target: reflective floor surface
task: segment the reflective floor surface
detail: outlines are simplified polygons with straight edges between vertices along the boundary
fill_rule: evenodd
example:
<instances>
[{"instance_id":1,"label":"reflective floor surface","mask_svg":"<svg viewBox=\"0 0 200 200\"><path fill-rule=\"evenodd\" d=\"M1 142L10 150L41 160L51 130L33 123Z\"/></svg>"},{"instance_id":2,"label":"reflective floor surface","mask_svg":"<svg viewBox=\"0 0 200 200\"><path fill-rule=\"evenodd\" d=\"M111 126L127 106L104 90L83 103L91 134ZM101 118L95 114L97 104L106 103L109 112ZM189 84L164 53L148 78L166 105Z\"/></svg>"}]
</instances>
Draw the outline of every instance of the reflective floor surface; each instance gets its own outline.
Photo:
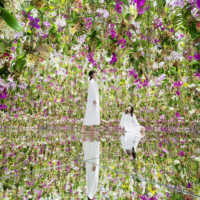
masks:
<instances>
[{"instance_id":1,"label":"reflective floor surface","mask_svg":"<svg viewBox=\"0 0 200 200\"><path fill-rule=\"evenodd\" d=\"M0 132L0 142L0 199L83 199L87 199L87 195L91 199L175 199L179 200L186 199L200 199L200 135L194 132L185 132L147 131L145 137L140 139L127 137L125 132L121 137L119 131L100 128L98 134L81 137L81 127L61 129L55 127L50 130L44 130L35 128L23 130L24 129L8 129ZM131 148L126 149L127 143L132 144Z\"/></svg>"}]
</instances>

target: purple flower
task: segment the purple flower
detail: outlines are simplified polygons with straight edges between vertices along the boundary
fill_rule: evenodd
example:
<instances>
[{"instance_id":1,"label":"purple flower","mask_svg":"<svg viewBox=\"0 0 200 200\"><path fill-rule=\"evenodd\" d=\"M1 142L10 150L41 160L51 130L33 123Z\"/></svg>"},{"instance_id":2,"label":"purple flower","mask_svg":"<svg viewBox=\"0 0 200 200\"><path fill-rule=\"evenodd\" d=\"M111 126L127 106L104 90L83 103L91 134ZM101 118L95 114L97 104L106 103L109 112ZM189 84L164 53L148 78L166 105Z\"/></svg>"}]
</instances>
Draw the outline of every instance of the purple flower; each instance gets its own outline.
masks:
<instances>
[{"instance_id":1,"label":"purple flower","mask_svg":"<svg viewBox=\"0 0 200 200\"><path fill-rule=\"evenodd\" d=\"M37 23L40 22L40 19L36 18L32 18L34 17L30 16L30 13L28 13L28 17L30 21L29 25L37 29L41 28L39 27L41 26Z\"/></svg>"},{"instance_id":2,"label":"purple flower","mask_svg":"<svg viewBox=\"0 0 200 200\"><path fill-rule=\"evenodd\" d=\"M25 9L24 11L23 9L22 15L25 15L26 13Z\"/></svg>"},{"instance_id":3,"label":"purple flower","mask_svg":"<svg viewBox=\"0 0 200 200\"><path fill-rule=\"evenodd\" d=\"M184 151L182 149L179 153L179 154L181 157L184 156Z\"/></svg>"},{"instance_id":4,"label":"purple flower","mask_svg":"<svg viewBox=\"0 0 200 200\"><path fill-rule=\"evenodd\" d=\"M178 87L183 85L183 82L180 82L180 80L176 82L173 84L173 86Z\"/></svg>"},{"instance_id":5,"label":"purple flower","mask_svg":"<svg viewBox=\"0 0 200 200\"><path fill-rule=\"evenodd\" d=\"M117 54L113 53L112 54L112 58L110 62L108 63L110 64L115 63L117 60Z\"/></svg>"},{"instance_id":6,"label":"purple flower","mask_svg":"<svg viewBox=\"0 0 200 200\"><path fill-rule=\"evenodd\" d=\"M122 44L121 48L125 47L126 45L126 40L124 39L122 39L118 41L118 44Z\"/></svg>"},{"instance_id":7,"label":"purple flower","mask_svg":"<svg viewBox=\"0 0 200 200\"><path fill-rule=\"evenodd\" d=\"M116 35L116 32L112 26L111 28L111 32L110 30L111 36L111 38L114 39Z\"/></svg>"},{"instance_id":8,"label":"purple flower","mask_svg":"<svg viewBox=\"0 0 200 200\"><path fill-rule=\"evenodd\" d=\"M188 182L187 187L187 188L191 188L192 186L190 182Z\"/></svg>"},{"instance_id":9,"label":"purple flower","mask_svg":"<svg viewBox=\"0 0 200 200\"><path fill-rule=\"evenodd\" d=\"M180 93L179 90L178 92L177 90L176 93L179 97Z\"/></svg>"},{"instance_id":10,"label":"purple flower","mask_svg":"<svg viewBox=\"0 0 200 200\"><path fill-rule=\"evenodd\" d=\"M165 149L163 149L163 152L167 153L167 150Z\"/></svg>"},{"instance_id":11,"label":"purple flower","mask_svg":"<svg viewBox=\"0 0 200 200\"><path fill-rule=\"evenodd\" d=\"M196 0L196 4L199 9L200 9L200 0Z\"/></svg>"},{"instance_id":12,"label":"purple flower","mask_svg":"<svg viewBox=\"0 0 200 200\"><path fill-rule=\"evenodd\" d=\"M159 146L161 149L162 145L162 144L163 143L159 142Z\"/></svg>"},{"instance_id":13,"label":"purple flower","mask_svg":"<svg viewBox=\"0 0 200 200\"><path fill-rule=\"evenodd\" d=\"M126 33L126 34L128 37L132 37L132 35L130 31L128 29Z\"/></svg>"},{"instance_id":14,"label":"purple flower","mask_svg":"<svg viewBox=\"0 0 200 200\"><path fill-rule=\"evenodd\" d=\"M50 25L49 21L45 22L42 23L47 27L51 27L51 23Z\"/></svg>"},{"instance_id":15,"label":"purple flower","mask_svg":"<svg viewBox=\"0 0 200 200\"><path fill-rule=\"evenodd\" d=\"M48 35L46 34L41 38L46 39Z\"/></svg>"},{"instance_id":16,"label":"purple flower","mask_svg":"<svg viewBox=\"0 0 200 200\"><path fill-rule=\"evenodd\" d=\"M131 71L129 71L129 75L133 75L134 78L137 79L137 75L138 76L136 71L134 69Z\"/></svg>"},{"instance_id":17,"label":"purple flower","mask_svg":"<svg viewBox=\"0 0 200 200\"><path fill-rule=\"evenodd\" d=\"M115 5L115 11L118 13L122 13L122 9L121 5L124 3L118 0L116 0L117 3Z\"/></svg>"},{"instance_id":18,"label":"purple flower","mask_svg":"<svg viewBox=\"0 0 200 200\"><path fill-rule=\"evenodd\" d=\"M9 107L4 104L0 104L0 110L3 109L7 109Z\"/></svg>"},{"instance_id":19,"label":"purple flower","mask_svg":"<svg viewBox=\"0 0 200 200\"><path fill-rule=\"evenodd\" d=\"M9 96L6 88L5 87L1 93L0 91L0 99L4 99L8 97Z\"/></svg>"},{"instance_id":20,"label":"purple flower","mask_svg":"<svg viewBox=\"0 0 200 200\"><path fill-rule=\"evenodd\" d=\"M170 193L166 192L166 197L169 198L171 197Z\"/></svg>"},{"instance_id":21,"label":"purple flower","mask_svg":"<svg viewBox=\"0 0 200 200\"><path fill-rule=\"evenodd\" d=\"M200 54L195 54L194 57L194 59L199 60L200 60Z\"/></svg>"},{"instance_id":22,"label":"purple flower","mask_svg":"<svg viewBox=\"0 0 200 200\"><path fill-rule=\"evenodd\" d=\"M87 56L88 61L91 62L95 67L97 63L94 59L93 61L94 53L89 52Z\"/></svg>"},{"instance_id":23,"label":"purple flower","mask_svg":"<svg viewBox=\"0 0 200 200\"><path fill-rule=\"evenodd\" d=\"M191 60L193 56L189 56L188 59Z\"/></svg>"},{"instance_id":24,"label":"purple flower","mask_svg":"<svg viewBox=\"0 0 200 200\"><path fill-rule=\"evenodd\" d=\"M177 118L181 117L179 113L177 111L175 114Z\"/></svg>"},{"instance_id":25,"label":"purple flower","mask_svg":"<svg viewBox=\"0 0 200 200\"><path fill-rule=\"evenodd\" d=\"M92 24L92 19L91 18L87 18L85 19L86 21L85 25L87 29L90 29Z\"/></svg>"}]
</instances>

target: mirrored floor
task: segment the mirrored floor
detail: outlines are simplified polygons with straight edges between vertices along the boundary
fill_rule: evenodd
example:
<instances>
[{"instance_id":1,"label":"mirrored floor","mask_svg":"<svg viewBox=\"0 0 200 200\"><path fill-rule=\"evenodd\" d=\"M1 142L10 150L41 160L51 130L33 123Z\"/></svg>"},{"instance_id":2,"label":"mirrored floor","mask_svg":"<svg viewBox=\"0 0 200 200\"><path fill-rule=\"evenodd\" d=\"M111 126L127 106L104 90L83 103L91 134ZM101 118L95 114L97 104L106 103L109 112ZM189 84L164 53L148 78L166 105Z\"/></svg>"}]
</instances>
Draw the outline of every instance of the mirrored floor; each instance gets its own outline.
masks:
<instances>
[{"instance_id":1,"label":"mirrored floor","mask_svg":"<svg viewBox=\"0 0 200 200\"><path fill-rule=\"evenodd\" d=\"M200 199L200 135L195 132L191 132L181 131L177 132L155 131L146 131L146 135L141 139L130 134L124 133L120 136L118 129L99 128L99 134L95 134L92 138L90 134L83 135L80 131L82 127L51 127L51 130L47 128L47 130L34 128L26 129L9 129L1 131L0 140L1 158L0 175L0 199L88 199L104 199L196 199Z\"/></svg>"}]
</instances>

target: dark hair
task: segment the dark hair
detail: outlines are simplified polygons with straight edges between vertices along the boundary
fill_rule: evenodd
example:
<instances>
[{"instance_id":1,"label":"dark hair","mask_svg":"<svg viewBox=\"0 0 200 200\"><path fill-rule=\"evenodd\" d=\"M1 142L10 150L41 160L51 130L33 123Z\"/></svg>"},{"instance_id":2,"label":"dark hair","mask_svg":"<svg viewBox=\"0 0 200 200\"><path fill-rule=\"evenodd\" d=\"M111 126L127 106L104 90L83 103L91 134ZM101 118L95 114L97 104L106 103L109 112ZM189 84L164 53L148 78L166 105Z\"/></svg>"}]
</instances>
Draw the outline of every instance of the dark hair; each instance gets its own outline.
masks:
<instances>
[{"instance_id":1,"label":"dark hair","mask_svg":"<svg viewBox=\"0 0 200 200\"><path fill-rule=\"evenodd\" d=\"M131 150L131 153L130 151L129 149L128 151L126 148L126 152L130 157L130 152L131 154L132 154L133 158L133 161L136 157L136 153L134 148L134 146Z\"/></svg>"},{"instance_id":2,"label":"dark hair","mask_svg":"<svg viewBox=\"0 0 200 200\"><path fill-rule=\"evenodd\" d=\"M130 113L133 118L134 109L132 105L127 105L131 107L131 109ZM125 114L129 113L127 112L129 111L125 110Z\"/></svg>"},{"instance_id":3,"label":"dark hair","mask_svg":"<svg viewBox=\"0 0 200 200\"><path fill-rule=\"evenodd\" d=\"M98 73L94 70L93 70L89 72L90 80L93 78L91 77L94 73Z\"/></svg>"}]
</instances>

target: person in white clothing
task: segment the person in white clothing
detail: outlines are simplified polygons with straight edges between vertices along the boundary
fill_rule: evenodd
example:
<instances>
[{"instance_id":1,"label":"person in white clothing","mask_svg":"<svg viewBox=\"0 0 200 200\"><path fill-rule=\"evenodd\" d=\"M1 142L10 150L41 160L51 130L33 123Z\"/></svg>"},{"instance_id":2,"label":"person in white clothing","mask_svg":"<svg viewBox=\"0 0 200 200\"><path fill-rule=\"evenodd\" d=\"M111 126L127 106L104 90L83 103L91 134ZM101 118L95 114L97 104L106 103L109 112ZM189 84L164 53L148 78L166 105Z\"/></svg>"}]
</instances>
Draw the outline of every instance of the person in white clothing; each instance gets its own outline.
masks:
<instances>
[{"instance_id":1,"label":"person in white clothing","mask_svg":"<svg viewBox=\"0 0 200 200\"><path fill-rule=\"evenodd\" d=\"M86 173L87 191L87 196L88 200L93 200L96 193L98 185L99 177L99 164L100 146L100 142L96 141L91 142L85 141L83 141L84 157L84 159L86 163Z\"/></svg>"},{"instance_id":2,"label":"person in white clothing","mask_svg":"<svg viewBox=\"0 0 200 200\"><path fill-rule=\"evenodd\" d=\"M99 98L99 88L97 82L96 84L97 72L95 71L90 71L89 74L90 80L89 84L89 88L87 102L85 117L84 116L83 125L81 131L81 132L86 133L88 134L88 132L86 130L86 125L88 125L90 126L90 130L89 134L99 134L98 133L97 131L94 131L94 125L100 125L100 115ZM83 136L85 135L83 134L82 134Z\"/></svg>"},{"instance_id":3,"label":"person in white clothing","mask_svg":"<svg viewBox=\"0 0 200 200\"><path fill-rule=\"evenodd\" d=\"M145 127L141 126L137 120L135 114L134 115L134 110L132 105L129 105L123 114L120 123L120 127L125 130L125 135L123 135L123 131L122 130L120 131L121 135L121 138L122 146L124 150L129 156L130 160L133 161L136 157L136 150L140 139L145 136Z\"/></svg>"}]
</instances>

